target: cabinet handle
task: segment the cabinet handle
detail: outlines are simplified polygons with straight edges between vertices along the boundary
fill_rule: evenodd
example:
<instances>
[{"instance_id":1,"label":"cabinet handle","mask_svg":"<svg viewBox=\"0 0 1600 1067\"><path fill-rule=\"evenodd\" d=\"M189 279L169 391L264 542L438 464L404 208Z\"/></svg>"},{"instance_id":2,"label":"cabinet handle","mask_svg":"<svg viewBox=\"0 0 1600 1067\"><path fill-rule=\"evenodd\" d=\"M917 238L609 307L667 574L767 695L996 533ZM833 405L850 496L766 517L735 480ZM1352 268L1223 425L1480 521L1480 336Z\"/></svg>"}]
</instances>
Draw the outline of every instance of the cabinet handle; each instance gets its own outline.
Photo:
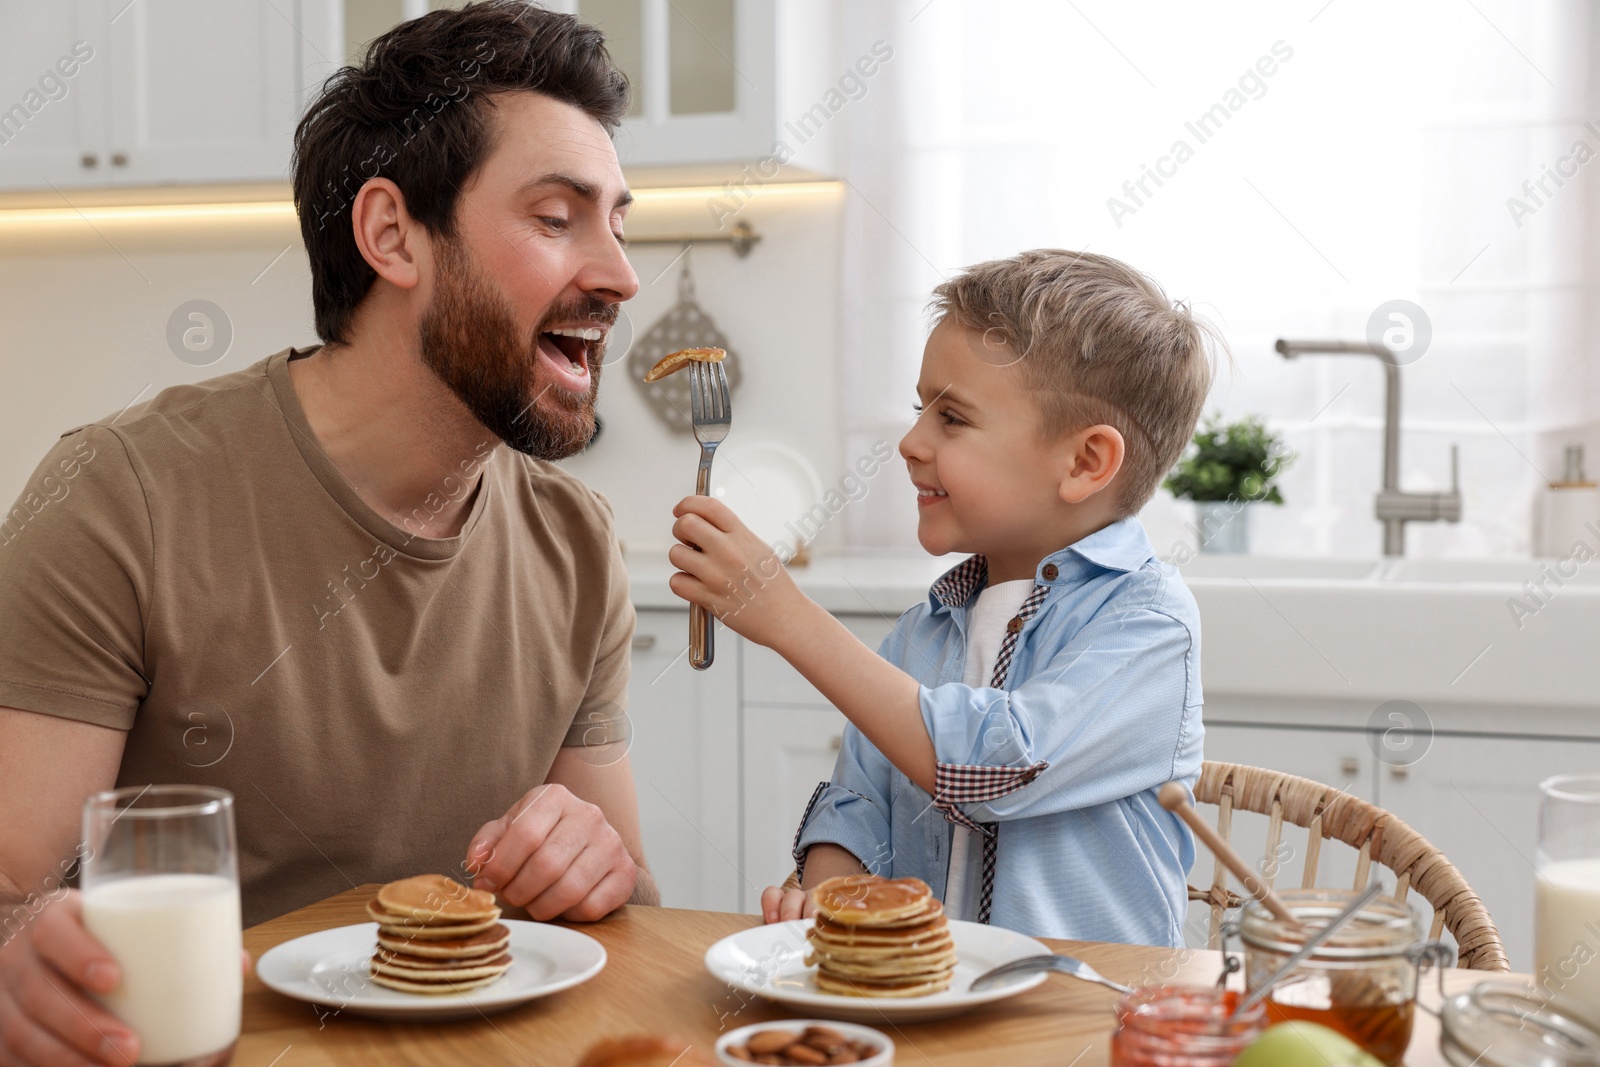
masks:
<instances>
[{"instance_id":1,"label":"cabinet handle","mask_svg":"<svg viewBox=\"0 0 1600 1067\"><path fill-rule=\"evenodd\" d=\"M830 739L829 745L829 749L834 752L839 752L842 748L842 735L836 735Z\"/></svg>"},{"instance_id":2,"label":"cabinet handle","mask_svg":"<svg viewBox=\"0 0 1600 1067\"><path fill-rule=\"evenodd\" d=\"M1391 777L1395 779L1406 779L1408 776L1408 768L1403 765L1391 765L1390 770Z\"/></svg>"},{"instance_id":3,"label":"cabinet handle","mask_svg":"<svg viewBox=\"0 0 1600 1067\"><path fill-rule=\"evenodd\" d=\"M647 651L655 647L657 640L656 636L652 634L636 634L632 639L631 646L633 650L640 651Z\"/></svg>"},{"instance_id":4,"label":"cabinet handle","mask_svg":"<svg viewBox=\"0 0 1600 1067\"><path fill-rule=\"evenodd\" d=\"M91 169L98 165L98 157L92 153L84 153L81 157L80 161L82 168Z\"/></svg>"},{"instance_id":5,"label":"cabinet handle","mask_svg":"<svg viewBox=\"0 0 1600 1067\"><path fill-rule=\"evenodd\" d=\"M128 162L128 158L126 154L121 152L116 152L110 158L112 165L119 167L125 166Z\"/></svg>"},{"instance_id":6,"label":"cabinet handle","mask_svg":"<svg viewBox=\"0 0 1600 1067\"><path fill-rule=\"evenodd\" d=\"M1341 762L1341 773L1348 776L1358 775L1360 771L1360 762L1358 758L1354 757L1344 757Z\"/></svg>"}]
</instances>

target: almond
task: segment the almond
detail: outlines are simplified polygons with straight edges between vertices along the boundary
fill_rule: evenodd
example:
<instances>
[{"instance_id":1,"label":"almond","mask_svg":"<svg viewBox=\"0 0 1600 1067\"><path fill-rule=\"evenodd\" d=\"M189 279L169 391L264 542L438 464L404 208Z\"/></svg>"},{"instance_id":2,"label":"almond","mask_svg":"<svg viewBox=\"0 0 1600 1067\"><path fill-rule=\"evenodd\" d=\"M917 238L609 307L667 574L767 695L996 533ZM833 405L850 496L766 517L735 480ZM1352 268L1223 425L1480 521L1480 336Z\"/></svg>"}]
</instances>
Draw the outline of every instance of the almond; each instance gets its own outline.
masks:
<instances>
[{"instance_id":1,"label":"almond","mask_svg":"<svg viewBox=\"0 0 1600 1067\"><path fill-rule=\"evenodd\" d=\"M746 1042L746 1047L750 1053L758 1055L782 1052L795 1042L795 1034L782 1030L774 1029L755 1033Z\"/></svg>"}]
</instances>

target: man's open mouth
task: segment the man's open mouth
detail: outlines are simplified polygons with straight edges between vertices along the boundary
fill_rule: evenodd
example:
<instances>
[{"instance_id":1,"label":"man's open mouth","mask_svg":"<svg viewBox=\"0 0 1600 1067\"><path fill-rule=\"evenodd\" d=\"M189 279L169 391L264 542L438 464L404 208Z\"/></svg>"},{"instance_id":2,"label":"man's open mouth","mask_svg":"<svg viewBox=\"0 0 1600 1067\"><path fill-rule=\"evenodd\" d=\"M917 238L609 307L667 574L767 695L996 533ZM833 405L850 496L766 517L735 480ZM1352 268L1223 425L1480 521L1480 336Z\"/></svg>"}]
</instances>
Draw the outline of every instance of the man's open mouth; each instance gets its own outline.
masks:
<instances>
[{"instance_id":1,"label":"man's open mouth","mask_svg":"<svg viewBox=\"0 0 1600 1067\"><path fill-rule=\"evenodd\" d=\"M585 392L589 387L591 356L598 352L607 330L598 326L581 327L563 327L545 331L539 335L539 351L557 373L560 385L572 392Z\"/></svg>"}]
</instances>

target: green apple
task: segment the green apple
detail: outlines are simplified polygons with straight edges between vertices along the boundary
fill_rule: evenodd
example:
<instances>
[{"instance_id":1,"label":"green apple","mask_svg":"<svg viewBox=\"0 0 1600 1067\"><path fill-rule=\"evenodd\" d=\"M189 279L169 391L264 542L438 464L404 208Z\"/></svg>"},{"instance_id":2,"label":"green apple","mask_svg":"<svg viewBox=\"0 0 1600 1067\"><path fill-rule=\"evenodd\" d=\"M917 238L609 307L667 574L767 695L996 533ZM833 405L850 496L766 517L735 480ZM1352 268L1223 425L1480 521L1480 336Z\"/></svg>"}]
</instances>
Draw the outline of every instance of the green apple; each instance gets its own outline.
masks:
<instances>
[{"instance_id":1,"label":"green apple","mask_svg":"<svg viewBox=\"0 0 1600 1067\"><path fill-rule=\"evenodd\" d=\"M1233 1067L1383 1067L1382 1063L1340 1033L1318 1024L1301 1021L1277 1023L1267 1029L1233 1061Z\"/></svg>"}]
</instances>

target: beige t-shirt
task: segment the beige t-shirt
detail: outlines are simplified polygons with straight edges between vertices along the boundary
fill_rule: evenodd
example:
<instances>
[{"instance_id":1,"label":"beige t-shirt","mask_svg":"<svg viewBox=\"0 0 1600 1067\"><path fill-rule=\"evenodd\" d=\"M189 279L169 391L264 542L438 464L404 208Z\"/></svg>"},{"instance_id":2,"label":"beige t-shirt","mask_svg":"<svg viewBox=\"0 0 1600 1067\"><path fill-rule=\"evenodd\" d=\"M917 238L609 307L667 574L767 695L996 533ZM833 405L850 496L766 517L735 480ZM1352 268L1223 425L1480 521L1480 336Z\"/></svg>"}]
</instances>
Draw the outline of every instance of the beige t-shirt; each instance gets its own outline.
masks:
<instances>
[{"instance_id":1,"label":"beige t-shirt","mask_svg":"<svg viewBox=\"0 0 1600 1067\"><path fill-rule=\"evenodd\" d=\"M164 392L118 417L69 431L51 451L0 526L0 705L128 730L118 784L201 783L229 789L235 795L245 922L258 922L358 884L428 872L459 873L472 833L545 779L560 745L599 745L626 738L625 702L634 614L608 503L567 473L499 446L468 464L483 471L460 535L442 540L416 537L369 508L318 446L290 384L288 361L308 353L286 350L240 372ZM423 517L471 490L466 479L451 477L412 514Z\"/></svg>"}]
</instances>

